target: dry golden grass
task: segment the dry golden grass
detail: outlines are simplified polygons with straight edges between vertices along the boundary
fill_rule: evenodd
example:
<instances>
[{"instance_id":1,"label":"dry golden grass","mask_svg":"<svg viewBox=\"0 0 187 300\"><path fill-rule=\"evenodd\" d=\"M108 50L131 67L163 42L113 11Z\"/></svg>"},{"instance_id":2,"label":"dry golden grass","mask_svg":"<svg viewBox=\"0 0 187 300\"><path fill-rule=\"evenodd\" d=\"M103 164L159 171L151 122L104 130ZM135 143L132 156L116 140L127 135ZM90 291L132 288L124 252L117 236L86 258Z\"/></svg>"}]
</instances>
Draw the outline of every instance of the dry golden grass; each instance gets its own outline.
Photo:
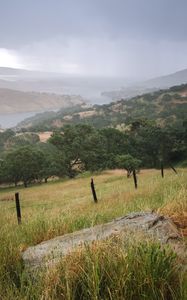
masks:
<instances>
[{"instance_id":1,"label":"dry golden grass","mask_svg":"<svg viewBox=\"0 0 187 300\"><path fill-rule=\"evenodd\" d=\"M168 169L165 173L165 178L162 179L158 170L142 170L138 176L138 189L134 190L133 178L127 179L124 172L120 170L106 171L98 175L94 176L95 185L99 201L96 206L93 202L90 187L90 177L84 178L79 178L62 182L52 182L48 184L33 186L26 189L21 188L20 193L23 226L27 226L36 222L40 219L49 227L46 233L46 237L40 239L46 239L58 233L62 234L72 230L108 221L116 217L126 214L131 211L146 210L157 210L173 218L180 217L184 220L187 212L186 191L186 181L187 175L185 170L180 170L178 176ZM0 203L1 207L1 219L4 224L15 226L17 221L16 220L15 206L14 202ZM9 190L0 191L0 199L11 198L15 191L19 190L14 188ZM73 226L74 222L80 223ZM71 223L71 226L67 225Z\"/></svg>"},{"instance_id":2,"label":"dry golden grass","mask_svg":"<svg viewBox=\"0 0 187 300\"><path fill-rule=\"evenodd\" d=\"M187 193L186 188L184 185L180 190L175 197L171 197L170 202L166 203L164 206L159 209L159 212L166 215L170 217L178 227L179 228L180 228L184 236L187 236Z\"/></svg>"},{"instance_id":3,"label":"dry golden grass","mask_svg":"<svg viewBox=\"0 0 187 300\"><path fill-rule=\"evenodd\" d=\"M16 216L15 205L14 201L0 201L0 299L64 299L62 298L51 298L48 295L48 286L43 283L38 284L37 290L32 287L33 283L23 278L29 276L23 272L20 256L21 252L30 245L33 245L53 237L109 221L116 217L122 216L133 211L149 211L154 210L171 217L182 230L185 234L186 227L187 205L187 169L180 169L177 175L170 170L166 170L164 179L161 178L159 170L142 170L138 176L138 189L135 190L132 178L127 179L125 172L119 170L107 171L93 175L98 199L98 205L93 202L90 186L90 176L84 173L82 177L71 180L51 182L46 184L31 186L26 189L22 187L5 189L0 189L0 199L10 199L19 190L20 196L22 215L22 225L18 227ZM55 285L61 285L61 275L55 270L51 271L52 273L49 279L51 288ZM40 298L43 293L47 295L46 298ZM80 264L71 268L81 268ZM155 248L156 253L159 255L160 251ZM53 293L52 288L49 293ZM111 272L113 267L109 268ZM68 271L74 272L74 269Z\"/></svg>"}]
</instances>

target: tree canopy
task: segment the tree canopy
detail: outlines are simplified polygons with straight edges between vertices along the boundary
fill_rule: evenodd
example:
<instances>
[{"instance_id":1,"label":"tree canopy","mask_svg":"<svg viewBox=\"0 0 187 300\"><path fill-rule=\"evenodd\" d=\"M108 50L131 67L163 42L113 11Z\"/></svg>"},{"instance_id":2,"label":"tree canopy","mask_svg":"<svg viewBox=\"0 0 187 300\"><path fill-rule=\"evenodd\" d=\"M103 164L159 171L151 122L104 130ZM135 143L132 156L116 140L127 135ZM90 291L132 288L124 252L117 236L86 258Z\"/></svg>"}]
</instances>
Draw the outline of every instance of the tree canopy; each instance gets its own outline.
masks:
<instances>
[{"instance_id":1,"label":"tree canopy","mask_svg":"<svg viewBox=\"0 0 187 300\"><path fill-rule=\"evenodd\" d=\"M158 126L155 122L142 119L137 119L132 122L126 131L122 132L114 128L97 129L87 124L70 125L64 126L63 130L55 131L47 143L42 143L38 141L38 137L32 134L23 138L17 138L11 130L6 131L3 135L0 134L1 149L0 172L0 183L12 182L16 184L22 181L26 187L31 182L45 180L52 176L57 176L62 177L67 176L71 178L75 177L78 173L85 171L90 171L92 172L105 169L120 168L125 168L129 176L134 169L137 170L140 166L143 168L154 168L160 167L161 160L165 166L176 163L187 158L187 123L185 122L177 127L164 127ZM10 144L13 146L7 148Z\"/></svg>"}]
</instances>

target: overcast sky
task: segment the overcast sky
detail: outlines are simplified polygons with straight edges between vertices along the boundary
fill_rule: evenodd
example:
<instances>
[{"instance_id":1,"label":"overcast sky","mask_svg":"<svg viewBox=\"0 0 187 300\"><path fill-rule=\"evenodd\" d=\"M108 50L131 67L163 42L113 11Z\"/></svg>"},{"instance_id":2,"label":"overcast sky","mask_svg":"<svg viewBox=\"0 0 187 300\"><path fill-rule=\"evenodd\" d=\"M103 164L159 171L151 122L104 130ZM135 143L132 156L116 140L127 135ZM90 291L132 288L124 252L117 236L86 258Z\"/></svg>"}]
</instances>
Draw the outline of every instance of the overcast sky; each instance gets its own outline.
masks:
<instances>
[{"instance_id":1,"label":"overcast sky","mask_svg":"<svg viewBox=\"0 0 187 300\"><path fill-rule=\"evenodd\" d=\"M147 78L170 73L187 67L187 0L0 0L0 66L19 67L30 69L59 72L76 75L103 76L120 76L130 78Z\"/></svg>"}]
</instances>

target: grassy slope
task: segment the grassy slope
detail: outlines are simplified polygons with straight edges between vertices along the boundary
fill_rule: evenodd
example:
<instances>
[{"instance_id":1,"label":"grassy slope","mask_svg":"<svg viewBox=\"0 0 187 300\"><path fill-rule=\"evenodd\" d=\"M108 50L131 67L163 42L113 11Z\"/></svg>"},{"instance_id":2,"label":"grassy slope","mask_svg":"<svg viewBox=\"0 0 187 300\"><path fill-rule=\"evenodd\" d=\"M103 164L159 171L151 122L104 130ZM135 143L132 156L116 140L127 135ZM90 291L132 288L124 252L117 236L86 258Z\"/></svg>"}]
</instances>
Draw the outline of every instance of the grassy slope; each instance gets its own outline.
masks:
<instances>
[{"instance_id":1,"label":"grassy slope","mask_svg":"<svg viewBox=\"0 0 187 300\"><path fill-rule=\"evenodd\" d=\"M85 102L81 96L58 95L53 93L26 92L4 88L0 88L0 99L1 113L9 114L13 113L32 112L57 109L70 107L76 105L81 105Z\"/></svg>"},{"instance_id":2,"label":"grassy slope","mask_svg":"<svg viewBox=\"0 0 187 300\"><path fill-rule=\"evenodd\" d=\"M57 127L61 127L65 124L72 124L85 123L100 128L110 126L118 127L127 125L136 119L145 118L151 120L155 120L158 124L163 125L182 124L182 121L186 119L187 103L187 84L171 88L170 89L162 90L134 97L128 100L121 100L103 105L96 105L91 108L79 108L74 111L64 111L58 112L50 118L45 118L45 112L42 119L38 116L29 119L29 122L23 121L21 125L22 127L33 126L33 129L47 130L54 129Z\"/></svg>"},{"instance_id":3,"label":"grassy slope","mask_svg":"<svg viewBox=\"0 0 187 300\"><path fill-rule=\"evenodd\" d=\"M28 287L28 283L22 273L22 265L20 261L20 252L28 246L48 239L58 235L70 232L97 224L109 221L115 217L121 216L132 211L149 210L157 210L167 215L172 216L179 221L185 222L187 215L187 173L185 169L181 169L177 177L172 171L167 170L164 179L161 179L159 171L153 170L142 171L139 176L139 186L138 190L134 190L132 179L127 179L124 175L122 171L110 171L94 176L99 201L98 205L94 205L91 195L89 185L90 177L81 178L62 182L55 182L44 185L31 187L27 189L20 189L23 224L18 227L16 221L15 206L14 202L0 202L0 246L0 295L2 299L34 299L34 294L37 300L36 293L36 285L34 290ZM15 192L14 188L0 191L0 199L4 199ZM53 283L48 283L38 295L46 291L48 285L53 287ZM47 297L43 299L52 299L53 296ZM89 297L86 299L98 299ZM28 289L31 298L28 295Z\"/></svg>"}]
</instances>

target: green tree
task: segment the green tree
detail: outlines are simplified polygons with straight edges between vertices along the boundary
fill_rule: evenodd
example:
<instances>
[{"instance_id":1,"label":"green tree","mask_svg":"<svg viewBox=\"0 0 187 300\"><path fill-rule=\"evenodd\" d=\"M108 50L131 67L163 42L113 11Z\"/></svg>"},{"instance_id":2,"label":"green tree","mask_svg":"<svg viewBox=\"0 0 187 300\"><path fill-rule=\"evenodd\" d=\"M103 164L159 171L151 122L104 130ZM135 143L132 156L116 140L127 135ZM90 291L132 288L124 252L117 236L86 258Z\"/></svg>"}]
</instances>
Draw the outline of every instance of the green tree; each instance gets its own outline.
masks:
<instances>
[{"instance_id":1,"label":"green tree","mask_svg":"<svg viewBox=\"0 0 187 300\"><path fill-rule=\"evenodd\" d=\"M57 176L61 177L61 176L65 175L65 171L63 157L62 159L61 153L57 148L57 147L50 143L38 143L34 148L42 152L44 156L44 159L41 172L43 177L45 181L46 183L48 179L49 178L53 176Z\"/></svg>"},{"instance_id":2,"label":"green tree","mask_svg":"<svg viewBox=\"0 0 187 300\"><path fill-rule=\"evenodd\" d=\"M0 132L0 148L1 154L5 149L6 143L8 140L10 138L14 136L15 136L15 132L13 130L9 129L6 130L2 132Z\"/></svg>"},{"instance_id":3,"label":"green tree","mask_svg":"<svg viewBox=\"0 0 187 300\"><path fill-rule=\"evenodd\" d=\"M16 147L17 148L30 145L33 145L41 141L38 135L34 133L22 133L20 134L19 134L9 137L6 143L6 149L9 150Z\"/></svg>"},{"instance_id":4,"label":"green tree","mask_svg":"<svg viewBox=\"0 0 187 300\"><path fill-rule=\"evenodd\" d=\"M104 128L99 131L103 138L103 149L105 153L106 159L106 167L111 168L115 168L116 162L116 156L119 155L126 153L128 153L130 149L129 148L129 143L128 138L126 134L114 128Z\"/></svg>"},{"instance_id":5,"label":"green tree","mask_svg":"<svg viewBox=\"0 0 187 300\"><path fill-rule=\"evenodd\" d=\"M116 158L116 163L119 168L124 169L127 171L127 177L130 177L131 173L132 175L133 170L138 170L141 164L141 160L135 158L129 154L125 155L118 155Z\"/></svg>"},{"instance_id":6,"label":"green tree","mask_svg":"<svg viewBox=\"0 0 187 300\"><path fill-rule=\"evenodd\" d=\"M149 121L148 122L142 121L132 122L132 130L129 135L130 144L131 146L130 153L135 157L142 160L142 164L147 167L158 167L160 160L167 160L169 155L169 151L171 150L171 136L169 136L166 130L160 127L154 123Z\"/></svg>"},{"instance_id":7,"label":"green tree","mask_svg":"<svg viewBox=\"0 0 187 300\"><path fill-rule=\"evenodd\" d=\"M6 170L6 165L4 160L2 159L0 159L0 184L5 183L8 181L8 176Z\"/></svg>"},{"instance_id":8,"label":"green tree","mask_svg":"<svg viewBox=\"0 0 187 300\"><path fill-rule=\"evenodd\" d=\"M51 143L57 147L60 151L63 159L63 163L65 167L67 176L71 178L75 176L78 172L82 172L84 170L89 170L93 171L104 168L106 162L105 153L103 145L103 139L97 130L92 127L88 125L84 125L80 125L72 126L64 126L63 133L55 132L49 140L50 144Z\"/></svg>"},{"instance_id":9,"label":"green tree","mask_svg":"<svg viewBox=\"0 0 187 300\"><path fill-rule=\"evenodd\" d=\"M35 180L41 180L43 176L42 171L43 173L43 168L45 159L44 155L41 151L33 149L33 148L29 146L25 146L10 152L6 155L5 162L6 171L8 175L8 178L9 182L14 182L16 186L19 181L23 182L25 187L30 183Z\"/></svg>"}]
</instances>

